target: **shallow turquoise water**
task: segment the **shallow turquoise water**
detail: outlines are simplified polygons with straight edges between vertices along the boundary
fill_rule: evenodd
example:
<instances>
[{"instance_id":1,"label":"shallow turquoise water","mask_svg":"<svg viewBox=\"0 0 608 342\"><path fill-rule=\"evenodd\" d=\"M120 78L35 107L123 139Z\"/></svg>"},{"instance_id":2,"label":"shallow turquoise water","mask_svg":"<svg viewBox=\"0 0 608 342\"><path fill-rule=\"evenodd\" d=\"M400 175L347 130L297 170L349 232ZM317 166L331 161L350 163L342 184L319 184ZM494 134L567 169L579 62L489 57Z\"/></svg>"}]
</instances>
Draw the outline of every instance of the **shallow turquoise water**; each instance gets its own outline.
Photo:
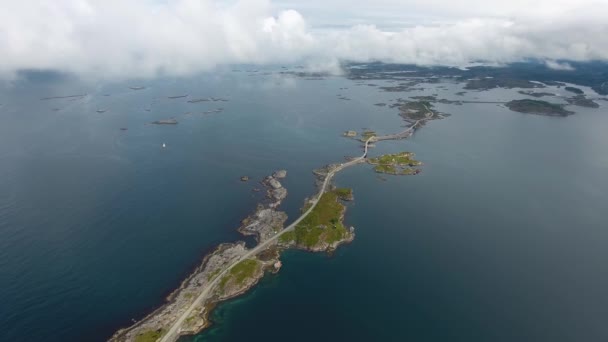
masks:
<instances>
[{"instance_id":1,"label":"shallow turquoise water","mask_svg":"<svg viewBox=\"0 0 608 342\"><path fill-rule=\"evenodd\" d=\"M226 72L178 80L156 80L139 92L127 88L135 83L105 84L39 80L4 88L1 93L0 196L0 341L99 341L159 304L210 248L220 242L238 240L237 223L254 208L259 196L250 191L255 184L241 184L239 177L246 174L257 180L281 167L290 171L285 184L290 194L283 206L293 220L303 199L314 191L310 170L360 152L356 144L339 136L343 130L367 127L383 132L396 132L402 123L395 111L372 104L405 95L384 93L337 77L318 81ZM412 150L425 165L422 175L380 181L368 166L347 169L335 179L339 185L354 187L356 200L349 208L345 221L356 227L357 239L331 257L292 251L285 254L281 274L266 278L252 293L221 305L212 318L218 323L195 340L315 340L512 341L599 341L607 338L608 270L605 266L608 237L603 220L608 194L607 126L606 103L599 110L579 110L577 115L564 119L523 115L492 105L439 106L454 116L425 126L411 140L379 144L374 153ZM189 104L183 99L168 100L166 96L179 95L227 97L229 102ZM466 94L470 99L509 99L515 91L496 91ZM46 96L90 93L84 100L38 100ZM151 121L175 116L181 122L175 127L148 125ZM200 115L201 111L223 107L222 114ZM453 93L458 85L446 90L430 89L424 93ZM346 94L352 101L337 100L336 94Z\"/></svg>"}]
</instances>

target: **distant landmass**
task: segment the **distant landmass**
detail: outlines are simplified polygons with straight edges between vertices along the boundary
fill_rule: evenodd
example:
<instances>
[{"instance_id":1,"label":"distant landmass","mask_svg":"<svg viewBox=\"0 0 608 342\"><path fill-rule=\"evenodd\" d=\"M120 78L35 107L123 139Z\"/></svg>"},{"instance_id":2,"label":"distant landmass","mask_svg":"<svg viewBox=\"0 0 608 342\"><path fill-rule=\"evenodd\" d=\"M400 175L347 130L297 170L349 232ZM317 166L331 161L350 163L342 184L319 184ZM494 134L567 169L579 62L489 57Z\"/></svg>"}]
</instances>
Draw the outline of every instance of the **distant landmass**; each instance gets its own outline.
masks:
<instances>
[{"instance_id":1,"label":"distant landmass","mask_svg":"<svg viewBox=\"0 0 608 342\"><path fill-rule=\"evenodd\" d=\"M575 113L564 109L562 105L552 103L544 101L528 99L523 99L521 100L514 100L507 103L506 106L510 109L517 112L533 114L551 116L567 116Z\"/></svg>"},{"instance_id":2,"label":"distant landmass","mask_svg":"<svg viewBox=\"0 0 608 342\"><path fill-rule=\"evenodd\" d=\"M608 96L608 63L599 61L591 62L568 62L574 70L557 70L547 67L543 61L529 60L500 67L486 66L475 66L467 68L461 68L440 66L426 67L403 64L387 64L378 62L370 63L353 63L347 64L347 76L352 79L373 79L380 76L384 79L390 78L394 79L418 77L448 77L467 82L466 89L486 89L497 87L543 88L543 85L532 81L541 82L546 85L564 86L563 82L576 84L590 87L599 94Z\"/></svg>"}]
</instances>

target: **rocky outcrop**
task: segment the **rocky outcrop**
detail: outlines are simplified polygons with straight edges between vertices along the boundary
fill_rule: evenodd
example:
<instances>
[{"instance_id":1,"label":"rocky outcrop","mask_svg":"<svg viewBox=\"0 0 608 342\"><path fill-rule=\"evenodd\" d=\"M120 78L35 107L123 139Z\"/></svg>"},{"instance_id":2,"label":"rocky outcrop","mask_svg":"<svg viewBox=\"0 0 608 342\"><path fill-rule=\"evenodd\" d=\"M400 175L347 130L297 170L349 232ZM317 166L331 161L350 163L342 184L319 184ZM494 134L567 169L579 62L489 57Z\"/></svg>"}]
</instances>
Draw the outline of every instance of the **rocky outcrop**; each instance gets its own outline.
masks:
<instances>
[{"instance_id":1,"label":"rocky outcrop","mask_svg":"<svg viewBox=\"0 0 608 342\"><path fill-rule=\"evenodd\" d=\"M244 235L255 235L257 242L262 242L273 236L281 230L283 229L284 224L287 219L287 214L281 211L277 211L272 208L267 208L261 205L259 205L255 213L251 215L242 221L242 226L237 230Z\"/></svg>"},{"instance_id":2,"label":"rocky outcrop","mask_svg":"<svg viewBox=\"0 0 608 342\"><path fill-rule=\"evenodd\" d=\"M286 177L287 175L287 171L285 170L277 170L273 175L274 178L278 179L282 179Z\"/></svg>"},{"instance_id":3,"label":"rocky outcrop","mask_svg":"<svg viewBox=\"0 0 608 342\"><path fill-rule=\"evenodd\" d=\"M183 281L180 287L167 297L167 303L162 306L129 328L120 330L109 340L111 341L136 341L138 337L151 331L166 329L172 325L183 311L183 309L189 307L194 301L204 287L223 269L243 256L247 251L244 243L238 243L236 244L222 244L214 251L206 256L203 261L186 280ZM198 329L202 329L205 325L206 320L202 320ZM194 319L190 323L196 323ZM201 309L199 313L205 311Z\"/></svg>"},{"instance_id":4,"label":"rocky outcrop","mask_svg":"<svg viewBox=\"0 0 608 342\"><path fill-rule=\"evenodd\" d=\"M277 189L282 188L282 184L276 179L270 176L266 178L265 181L266 184L274 189Z\"/></svg>"},{"instance_id":5,"label":"rocky outcrop","mask_svg":"<svg viewBox=\"0 0 608 342\"><path fill-rule=\"evenodd\" d=\"M255 212L242 221L238 231L245 235L251 235L255 236L258 242L262 242L273 236L282 230L287 219L287 214L276 209L287 196L287 191L274 176L267 176L262 183L267 188L267 196L271 202L267 204L259 204ZM282 177L286 176L286 172L276 171L275 175Z\"/></svg>"}]
</instances>

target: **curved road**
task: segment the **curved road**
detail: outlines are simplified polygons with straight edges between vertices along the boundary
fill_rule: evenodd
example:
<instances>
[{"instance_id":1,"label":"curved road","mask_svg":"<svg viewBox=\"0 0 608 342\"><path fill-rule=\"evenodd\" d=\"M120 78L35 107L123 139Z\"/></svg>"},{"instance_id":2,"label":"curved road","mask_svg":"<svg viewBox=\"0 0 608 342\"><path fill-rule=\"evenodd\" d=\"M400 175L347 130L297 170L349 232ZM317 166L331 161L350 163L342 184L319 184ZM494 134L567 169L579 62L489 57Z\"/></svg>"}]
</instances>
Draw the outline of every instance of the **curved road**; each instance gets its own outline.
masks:
<instances>
[{"instance_id":1,"label":"curved road","mask_svg":"<svg viewBox=\"0 0 608 342\"><path fill-rule=\"evenodd\" d=\"M185 320L190 316L192 312L197 306L201 306L205 300L222 277L241 261L251 257L262 251L281 236L287 232L294 230L297 225L315 208L322 195L324 194L331 179L336 173L346 168L354 165L362 161L366 158L368 151L368 146L371 141L376 139L370 137L365 143L364 151L363 155L339 166L334 169L327 174L316 198L312 200L312 204L310 208L291 224L273 237L261 243L251 250L233 262L216 276L206 287L189 307L176 321L165 335L160 340L160 342L172 342L177 340L179 336L179 331ZM413 125L410 129L414 127Z\"/></svg>"}]
</instances>

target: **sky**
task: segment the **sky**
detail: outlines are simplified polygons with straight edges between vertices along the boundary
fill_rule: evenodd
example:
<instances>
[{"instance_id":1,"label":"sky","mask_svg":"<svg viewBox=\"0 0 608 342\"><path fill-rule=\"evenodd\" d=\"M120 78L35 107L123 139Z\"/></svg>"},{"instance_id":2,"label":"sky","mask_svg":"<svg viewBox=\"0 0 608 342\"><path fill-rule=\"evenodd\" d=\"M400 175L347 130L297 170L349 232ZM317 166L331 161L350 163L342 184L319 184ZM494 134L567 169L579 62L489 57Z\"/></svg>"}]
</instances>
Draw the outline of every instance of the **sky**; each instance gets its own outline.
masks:
<instances>
[{"instance_id":1,"label":"sky","mask_svg":"<svg viewBox=\"0 0 608 342\"><path fill-rule=\"evenodd\" d=\"M51 70L104 78L152 77L160 75L186 75L234 64L302 64L313 71L338 71L341 61L378 61L427 65L444 65L461 66L480 61L498 64L513 62L528 58L539 58L556 68L568 67L557 60L608 60L608 0L378 0L368 1L324 0L165 0L0 0L0 78L14 77L19 70Z\"/></svg>"}]
</instances>

